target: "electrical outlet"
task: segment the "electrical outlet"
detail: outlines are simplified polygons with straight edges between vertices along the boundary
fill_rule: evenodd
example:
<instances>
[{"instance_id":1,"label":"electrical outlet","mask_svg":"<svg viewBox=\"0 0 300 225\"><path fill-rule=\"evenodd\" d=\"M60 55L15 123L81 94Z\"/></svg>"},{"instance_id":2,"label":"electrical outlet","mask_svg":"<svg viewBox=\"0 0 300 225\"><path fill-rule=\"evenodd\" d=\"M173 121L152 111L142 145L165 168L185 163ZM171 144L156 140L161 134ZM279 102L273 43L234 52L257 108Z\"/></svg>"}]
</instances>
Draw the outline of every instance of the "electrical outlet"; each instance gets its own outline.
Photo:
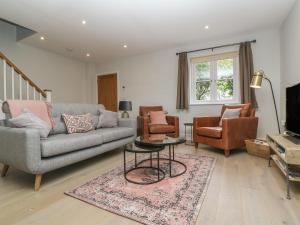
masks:
<instances>
[{"instance_id":1,"label":"electrical outlet","mask_svg":"<svg viewBox=\"0 0 300 225\"><path fill-rule=\"evenodd\" d=\"M281 120L281 126L285 127L286 121L285 120Z\"/></svg>"}]
</instances>

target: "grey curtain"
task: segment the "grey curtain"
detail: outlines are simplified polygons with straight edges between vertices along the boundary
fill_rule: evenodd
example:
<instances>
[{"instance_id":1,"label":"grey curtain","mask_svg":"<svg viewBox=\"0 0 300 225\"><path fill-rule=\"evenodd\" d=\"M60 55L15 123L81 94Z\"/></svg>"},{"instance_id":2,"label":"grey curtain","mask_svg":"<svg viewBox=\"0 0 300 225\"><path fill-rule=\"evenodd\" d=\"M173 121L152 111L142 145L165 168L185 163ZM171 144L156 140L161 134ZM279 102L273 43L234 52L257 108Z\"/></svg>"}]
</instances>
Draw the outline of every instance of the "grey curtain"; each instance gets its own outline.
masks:
<instances>
[{"instance_id":1,"label":"grey curtain","mask_svg":"<svg viewBox=\"0 0 300 225\"><path fill-rule=\"evenodd\" d=\"M240 78L240 86L241 102L244 103L249 103L249 101L252 105L252 107L256 108L258 107L256 99L255 92L253 88L250 88L251 79L254 72L253 59L252 51L250 42L245 42L240 44L239 55Z\"/></svg>"},{"instance_id":2,"label":"grey curtain","mask_svg":"<svg viewBox=\"0 0 300 225\"><path fill-rule=\"evenodd\" d=\"M176 108L179 109L188 109L188 65L187 53L184 52L179 54L178 65L178 76L177 91L177 95Z\"/></svg>"}]
</instances>

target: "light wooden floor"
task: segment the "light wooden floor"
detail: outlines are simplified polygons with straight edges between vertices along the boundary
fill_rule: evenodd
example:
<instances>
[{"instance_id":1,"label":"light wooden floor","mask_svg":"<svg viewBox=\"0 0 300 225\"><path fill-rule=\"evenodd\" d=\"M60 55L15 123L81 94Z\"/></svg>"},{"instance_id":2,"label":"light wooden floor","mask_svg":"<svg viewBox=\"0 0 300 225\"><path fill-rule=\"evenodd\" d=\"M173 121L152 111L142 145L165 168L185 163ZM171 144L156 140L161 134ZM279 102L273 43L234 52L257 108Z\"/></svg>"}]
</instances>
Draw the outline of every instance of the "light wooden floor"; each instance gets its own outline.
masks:
<instances>
[{"instance_id":1,"label":"light wooden floor","mask_svg":"<svg viewBox=\"0 0 300 225\"><path fill-rule=\"evenodd\" d=\"M201 146L196 152L193 147L182 145L177 147L177 152L186 152L199 155L203 154L214 155L218 160L203 204L196 224L207 225L275 225L284 224L295 225L300 224L300 184L293 184L291 192L292 199L288 201L285 197L286 191L284 178L274 165L268 169L266 160L248 155L243 151L233 152L229 158L225 158L220 151ZM33 176L13 169L9 170L7 177L0 179L0 225L14 224L23 225L97 225L102 224L109 225L133 225L138 223L111 213L67 196L63 192L83 183L96 176L121 164L123 159L121 151L117 150L86 161L46 174L40 192L33 192Z\"/></svg>"}]
</instances>

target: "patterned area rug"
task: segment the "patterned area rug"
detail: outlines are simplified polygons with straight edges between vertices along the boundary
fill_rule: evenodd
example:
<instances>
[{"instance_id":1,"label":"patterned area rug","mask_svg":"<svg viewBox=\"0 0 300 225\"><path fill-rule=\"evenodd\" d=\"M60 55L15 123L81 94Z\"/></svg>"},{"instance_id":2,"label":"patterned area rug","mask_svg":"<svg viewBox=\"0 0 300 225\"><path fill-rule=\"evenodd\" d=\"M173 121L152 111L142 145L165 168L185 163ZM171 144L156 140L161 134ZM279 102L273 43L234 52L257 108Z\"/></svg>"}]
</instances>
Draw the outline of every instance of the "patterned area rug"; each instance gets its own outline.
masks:
<instances>
[{"instance_id":1,"label":"patterned area rug","mask_svg":"<svg viewBox=\"0 0 300 225\"><path fill-rule=\"evenodd\" d=\"M195 224L198 214L205 196L216 159L209 156L197 156L189 154L182 154L176 153L175 159L187 164L187 170L185 174L174 178L169 178L168 161L164 160L160 160L160 165L166 173L166 178L158 183L149 185L140 185L129 183L124 179L123 166L118 167L93 179L86 183L70 191L66 192L66 194L111 212L148 225L191 225ZM129 175L131 179L151 179L151 177L156 175L149 171L141 169ZM172 174L181 170L183 167L178 164L172 163ZM128 168L134 163L130 162ZM146 161L145 165L150 163ZM141 178L144 177L146 172L146 178Z\"/></svg>"}]
</instances>

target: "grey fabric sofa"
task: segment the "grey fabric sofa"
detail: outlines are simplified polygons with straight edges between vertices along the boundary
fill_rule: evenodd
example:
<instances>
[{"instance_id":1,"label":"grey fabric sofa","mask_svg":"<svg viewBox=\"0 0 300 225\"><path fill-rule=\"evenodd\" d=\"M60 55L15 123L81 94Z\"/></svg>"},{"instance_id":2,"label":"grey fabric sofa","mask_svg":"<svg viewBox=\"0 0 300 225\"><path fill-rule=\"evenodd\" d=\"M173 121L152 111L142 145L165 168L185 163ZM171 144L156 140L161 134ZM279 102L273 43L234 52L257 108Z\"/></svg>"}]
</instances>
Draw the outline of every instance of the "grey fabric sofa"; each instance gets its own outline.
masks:
<instances>
[{"instance_id":1,"label":"grey fabric sofa","mask_svg":"<svg viewBox=\"0 0 300 225\"><path fill-rule=\"evenodd\" d=\"M28 173L36 175L35 184L35 191L39 190L42 174L92 157L120 147L132 142L136 135L136 121L128 119L120 119L118 122L118 127L96 129L86 133L67 134L66 128L61 116L64 113L76 115L88 113L92 114L93 122L95 127L98 122L99 112L99 108L105 108L101 105L83 104L53 104L53 110L52 115L55 122L55 126L48 138L44 140L40 139L39 133L36 129L16 128L5 126L0 126L0 162L4 164L1 176L5 176L9 167L10 166ZM3 106L3 110L9 118L9 110Z\"/></svg>"}]
</instances>

